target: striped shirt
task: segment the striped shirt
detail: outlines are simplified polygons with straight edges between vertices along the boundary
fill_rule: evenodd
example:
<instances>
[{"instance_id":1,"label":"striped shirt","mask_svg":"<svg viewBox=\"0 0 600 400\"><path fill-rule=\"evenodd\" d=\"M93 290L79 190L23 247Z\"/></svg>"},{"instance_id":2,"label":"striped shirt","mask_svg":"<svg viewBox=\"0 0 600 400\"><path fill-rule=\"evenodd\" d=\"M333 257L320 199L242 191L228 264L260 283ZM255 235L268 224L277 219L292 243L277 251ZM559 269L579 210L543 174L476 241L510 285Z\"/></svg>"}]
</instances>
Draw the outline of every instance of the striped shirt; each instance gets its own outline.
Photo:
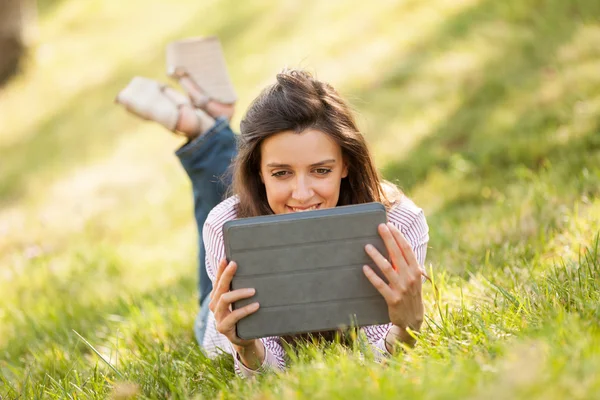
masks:
<instances>
[{"instance_id":1,"label":"striped shirt","mask_svg":"<svg viewBox=\"0 0 600 400\"><path fill-rule=\"evenodd\" d=\"M209 357L214 357L222 351L233 355L235 362L235 369L238 375L245 377L253 376L267 368L284 370L286 362L285 353L279 337L269 337L261 338L265 349L265 359L261 367L257 370L249 370L240 360L228 339L217 331L214 314L209 312L203 346ZM226 257L223 236L223 223L237 218L236 207L238 201L237 197L233 196L221 202L209 214L203 228L203 239L206 251L206 267L208 274L214 285L219 261ZM419 208L409 199L405 197L402 201L387 212L388 220L398 228L410 243L420 265L424 265L429 237L428 232L428 227L423 211ZM387 353L385 338L392 324L381 325L369 326L361 328L364 332L376 355Z\"/></svg>"}]
</instances>

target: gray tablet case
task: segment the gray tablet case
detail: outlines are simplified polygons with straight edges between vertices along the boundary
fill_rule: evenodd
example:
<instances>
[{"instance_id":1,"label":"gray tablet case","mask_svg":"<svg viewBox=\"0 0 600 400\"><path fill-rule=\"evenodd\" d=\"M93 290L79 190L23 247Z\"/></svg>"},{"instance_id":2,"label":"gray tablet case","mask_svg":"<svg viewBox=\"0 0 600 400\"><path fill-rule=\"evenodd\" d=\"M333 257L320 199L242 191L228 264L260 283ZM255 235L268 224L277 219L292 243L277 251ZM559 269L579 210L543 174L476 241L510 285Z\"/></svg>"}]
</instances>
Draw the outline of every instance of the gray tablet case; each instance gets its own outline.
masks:
<instances>
[{"instance_id":1,"label":"gray tablet case","mask_svg":"<svg viewBox=\"0 0 600 400\"><path fill-rule=\"evenodd\" d=\"M377 231L378 224L386 222L386 210L379 202L320 210L233 220L224 225L224 239L227 259L238 263L237 271L232 281L232 290L243 288L256 288L254 297L233 303L234 310L258 300L260 307L258 311L240 320L237 325L237 335L243 339L290 335L301 333L334 330L344 326L384 324L390 322L386 302L364 275L361 267L368 263L381 277L382 274L364 250L366 244L372 244L387 258L387 251Z\"/></svg>"}]
</instances>

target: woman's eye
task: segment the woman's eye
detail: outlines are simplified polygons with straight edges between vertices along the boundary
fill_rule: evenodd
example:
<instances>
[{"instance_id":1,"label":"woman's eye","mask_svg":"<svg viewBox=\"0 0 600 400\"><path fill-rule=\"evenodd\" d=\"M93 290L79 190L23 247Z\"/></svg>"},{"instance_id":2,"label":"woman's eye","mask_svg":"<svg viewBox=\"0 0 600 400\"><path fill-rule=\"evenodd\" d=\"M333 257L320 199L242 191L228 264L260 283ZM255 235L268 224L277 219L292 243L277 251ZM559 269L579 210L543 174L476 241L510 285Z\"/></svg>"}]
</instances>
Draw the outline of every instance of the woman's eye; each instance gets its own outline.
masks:
<instances>
[{"instance_id":1,"label":"woman's eye","mask_svg":"<svg viewBox=\"0 0 600 400\"><path fill-rule=\"evenodd\" d=\"M286 175L287 173L287 171L279 171L272 173L272 176L275 177L282 177Z\"/></svg>"},{"instance_id":2,"label":"woman's eye","mask_svg":"<svg viewBox=\"0 0 600 400\"><path fill-rule=\"evenodd\" d=\"M332 170L329 168L319 168L315 170L316 173L320 175L325 175L331 172Z\"/></svg>"}]
</instances>

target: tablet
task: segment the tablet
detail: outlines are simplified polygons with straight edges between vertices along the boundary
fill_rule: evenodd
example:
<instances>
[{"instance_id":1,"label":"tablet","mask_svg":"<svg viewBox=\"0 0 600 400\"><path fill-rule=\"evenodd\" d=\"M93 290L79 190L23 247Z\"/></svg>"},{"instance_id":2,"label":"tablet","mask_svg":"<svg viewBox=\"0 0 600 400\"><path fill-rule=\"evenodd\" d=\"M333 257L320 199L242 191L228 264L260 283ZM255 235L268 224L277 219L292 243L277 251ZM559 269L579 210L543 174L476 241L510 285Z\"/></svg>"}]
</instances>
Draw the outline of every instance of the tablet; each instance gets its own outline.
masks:
<instances>
[{"instance_id":1,"label":"tablet","mask_svg":"<svg viewBox=\"0 0 600 400\"><path fill-rule=\"evenodd\" d=\"M364 250L365 244L372 244L387 258L387 253L383 241L377 231L378 225L386 222L386 209L381 203L369 203L312 211L239 219L226 222L223 229L226 255L227 259L236 262L238 267L231 285L232 290L243 288L255 288L256 293L253 297L233 303L233 310L257 301L260 305L259 310L239 321L236 327L238 336L243 339L291 335L302 333L333 330L350 326L378 325L390 322L387 306L383 298L361 271L364 264L370 265L381 277L381 272Z\"/></svg>"}]
</instances>

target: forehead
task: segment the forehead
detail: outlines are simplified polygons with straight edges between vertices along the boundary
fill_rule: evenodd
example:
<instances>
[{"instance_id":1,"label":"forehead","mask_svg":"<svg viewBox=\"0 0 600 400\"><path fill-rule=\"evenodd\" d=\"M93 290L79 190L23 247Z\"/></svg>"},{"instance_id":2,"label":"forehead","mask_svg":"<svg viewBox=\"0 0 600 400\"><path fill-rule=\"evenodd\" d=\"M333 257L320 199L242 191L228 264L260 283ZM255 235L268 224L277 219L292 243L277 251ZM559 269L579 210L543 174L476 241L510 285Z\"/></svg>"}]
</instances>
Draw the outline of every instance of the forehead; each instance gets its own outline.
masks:
<instances>
[{"instance_id":1,"label":"forehead","mask_svg":"<svg viewBox=\"0 0 600 400\"><path fill-rule=\"evenodd\" d=\"M284 131L271 136L264 140L261 145L261 164L275 163L295 165L308 165L322 161L326 159L334 159L341 162L342 151L340 146L328 135L320 131L309 129L301 133L297 133L292 131Z\"/></svg>"}]
</instances>

